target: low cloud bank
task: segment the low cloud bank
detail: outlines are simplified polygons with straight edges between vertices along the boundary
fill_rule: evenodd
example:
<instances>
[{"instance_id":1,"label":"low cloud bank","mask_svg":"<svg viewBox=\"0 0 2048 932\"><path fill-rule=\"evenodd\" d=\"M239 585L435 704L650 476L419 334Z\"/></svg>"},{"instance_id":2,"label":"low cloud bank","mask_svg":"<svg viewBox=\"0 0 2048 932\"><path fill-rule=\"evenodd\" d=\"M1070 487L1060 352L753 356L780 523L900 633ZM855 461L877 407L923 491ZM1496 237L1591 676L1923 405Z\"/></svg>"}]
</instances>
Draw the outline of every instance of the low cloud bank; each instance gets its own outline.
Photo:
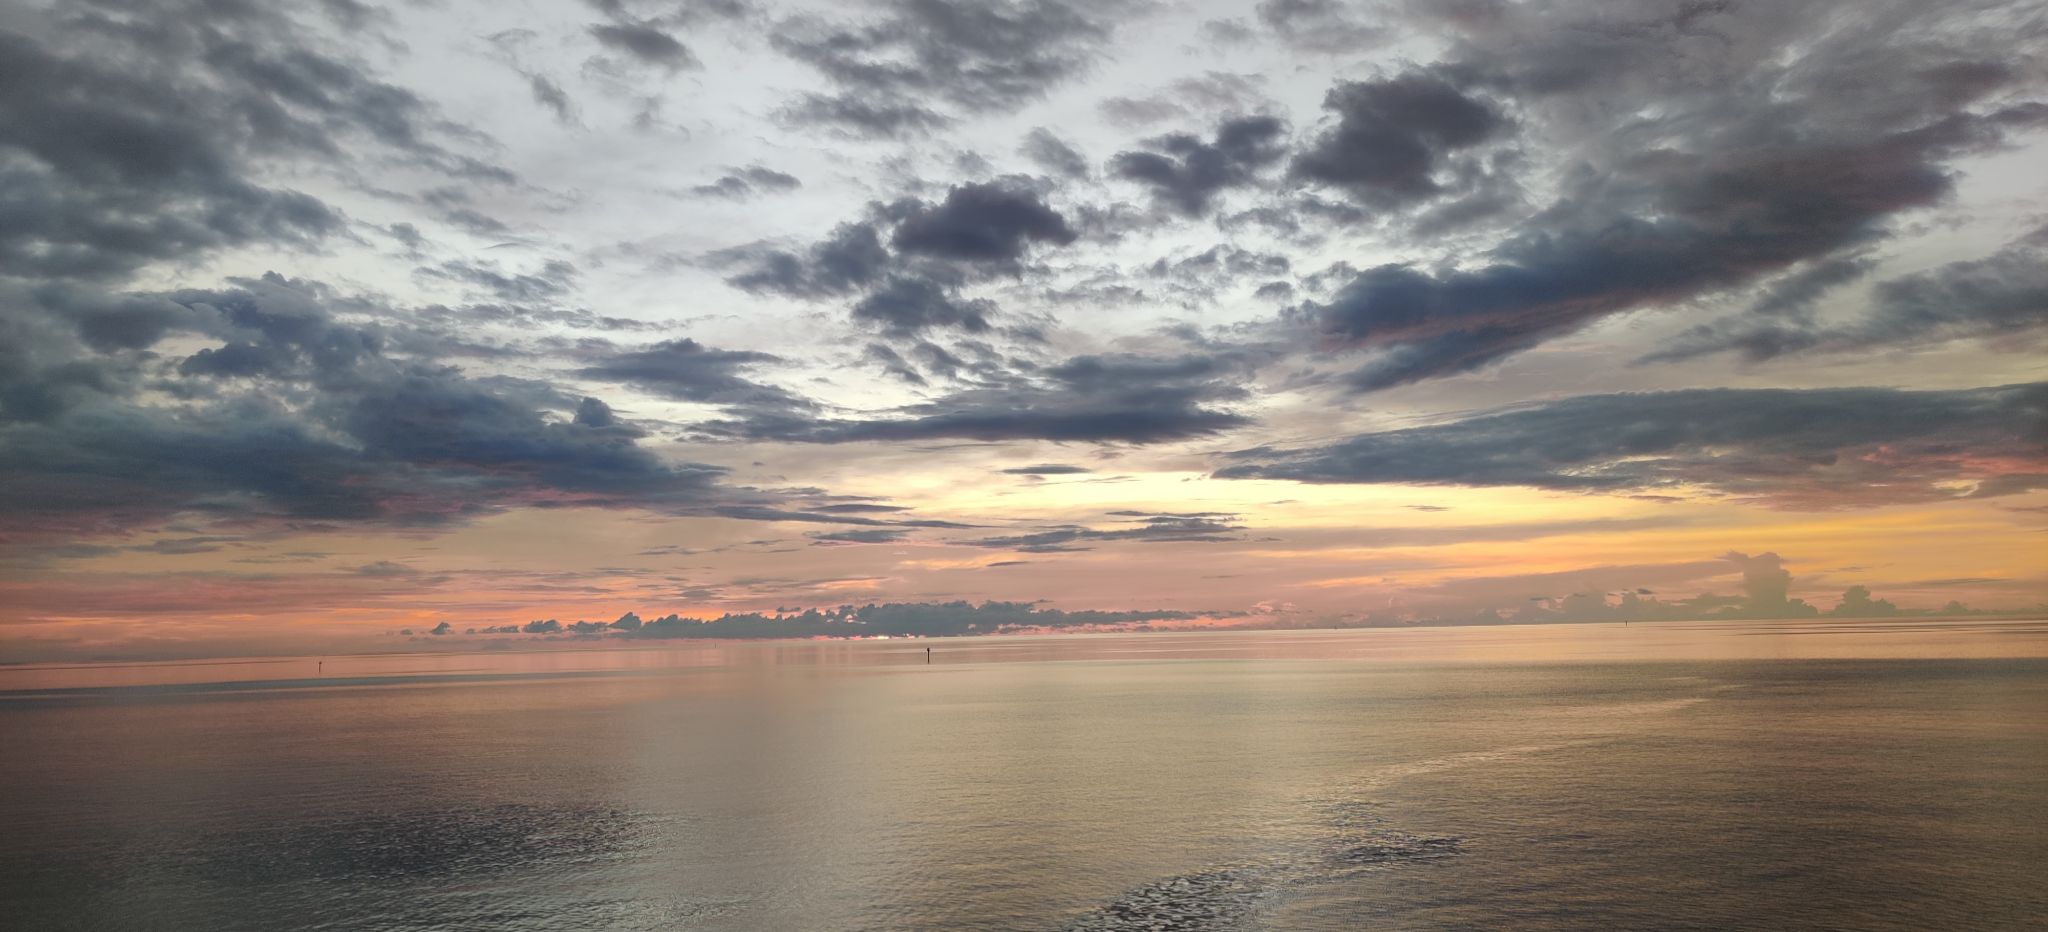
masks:
<instances>
[{"instance_id":1,"label":"low cloud bank","mask_svg":"<svg viewBox=\"0 0 2048 932\"><path fill-rule=\"evenodd\" d=\"M1860 585L1847 585L1832 608L1792 596L1796 578L1780 554L1731 552L1693 563L1598 567L1558 573L1464 579L1411 590L1410 608L1344 613L1250 610L1249 614L1163 610L1139 611L1063 611L1028 602L887 603L726 614L706 620L673 614L647 619L630 610L611 622L542 620L467 629L469 635L530 635L620 639L772 639L964 636L1051 629L1142 629L1155 622L1227 621L1236 628L1334 628L1585 623L1605 622L1986 616L2048 611L2048 607L1973 609L1954 599L1939 608L1904 608ZM1739 595L1711 592L1671 599L1639 584L1661 580L1683 584L1739 575ZM1932 581L1944 584L2000 581L1994 578ZM445 623L430 634L447 633Z\"/></svg>"},{"instance_id":2,"label":"low cloud bank","mask_svg":"<svg viewBox=\"0 0 2048 932\"><path fill-rule=\"evenodd\" d=\"M470 629L469 634L568 634L644 639L736 639L901 636L962 636L1032 629L1130 625L1159 621L1183 621L1206 617L1203 613L1176 611L1066 611L1038 607L1028 602L955 602L941 603L895 603L771 612L730 613L708 620L671 614L646 621L632 611L609 623L581 621L566 625L553 619Z\"/></svg>"}]
</instances>

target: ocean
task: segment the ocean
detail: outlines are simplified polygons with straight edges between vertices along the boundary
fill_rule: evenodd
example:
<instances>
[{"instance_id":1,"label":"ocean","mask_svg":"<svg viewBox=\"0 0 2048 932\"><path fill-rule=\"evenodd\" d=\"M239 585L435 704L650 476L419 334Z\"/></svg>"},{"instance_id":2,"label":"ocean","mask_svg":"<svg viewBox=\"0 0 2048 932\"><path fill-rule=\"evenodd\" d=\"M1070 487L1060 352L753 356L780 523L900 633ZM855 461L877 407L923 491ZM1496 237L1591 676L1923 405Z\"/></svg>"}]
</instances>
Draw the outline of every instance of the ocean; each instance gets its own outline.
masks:
<instances>
[{"instance_id":1,"label":"ocean","mask_svg":"<svg viewBox=\"0 0 2048 932\"><path fill-rule=\"evenodd\" d=\"M0 925L19 930L332 930L1915 929L2020 929L2048 924L2048 621L1807 621L1328 631L1206 631L882 641L693 643L659 647L0 668Z\"/></svg>"}]
</instances>

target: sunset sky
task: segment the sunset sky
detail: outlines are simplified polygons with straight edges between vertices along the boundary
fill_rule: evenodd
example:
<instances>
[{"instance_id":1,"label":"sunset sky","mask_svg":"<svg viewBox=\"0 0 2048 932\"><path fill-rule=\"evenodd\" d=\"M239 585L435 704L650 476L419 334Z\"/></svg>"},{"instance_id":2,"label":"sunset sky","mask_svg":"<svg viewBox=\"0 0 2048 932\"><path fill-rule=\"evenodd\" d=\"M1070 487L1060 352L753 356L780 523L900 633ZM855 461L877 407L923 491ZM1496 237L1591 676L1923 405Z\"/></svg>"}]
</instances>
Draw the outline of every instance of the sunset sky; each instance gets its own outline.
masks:
<instances>
[{"instance_id":1,"label":"sunset sky","mask_svg":"<svg viewBox=\"0 0 2048 932\"><path fill-rule=\"evenodd\" d=\"M0 661L451 646L472 626L888 602L1035 600L1060 609L1178 610L1271 625L1568 616L1567 597L1656 600L1668 616L1836 608L1852 585L1902 609L2030 609L2048 591L2048 9L2033 3L1161 2L989 0L418 3L70 0L0 8Z\"/></svg>"}]
</instances>

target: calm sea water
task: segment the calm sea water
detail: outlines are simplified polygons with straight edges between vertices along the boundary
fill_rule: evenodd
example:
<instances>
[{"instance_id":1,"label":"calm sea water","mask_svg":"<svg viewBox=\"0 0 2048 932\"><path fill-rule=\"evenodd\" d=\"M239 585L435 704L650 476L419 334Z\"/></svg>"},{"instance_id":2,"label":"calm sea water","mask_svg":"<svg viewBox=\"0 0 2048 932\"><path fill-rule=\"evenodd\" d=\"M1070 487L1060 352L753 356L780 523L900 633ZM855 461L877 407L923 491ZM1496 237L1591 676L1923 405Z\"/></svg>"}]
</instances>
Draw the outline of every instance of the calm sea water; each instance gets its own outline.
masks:
<instances>
[{"instance_id":1,"label":"calm sea water","mask_svg":"<svg viewBox=\"0 0 2048 932\"><path fill-rule=\"evenodd\" d=\"M1022 637L908 642L699 644L671 649L324 659L226 663L0 669L0 924L11 929L1088 929L2043 928L2048 908L2048 622L1655 625Z\"/></svg>"}]
</instances>

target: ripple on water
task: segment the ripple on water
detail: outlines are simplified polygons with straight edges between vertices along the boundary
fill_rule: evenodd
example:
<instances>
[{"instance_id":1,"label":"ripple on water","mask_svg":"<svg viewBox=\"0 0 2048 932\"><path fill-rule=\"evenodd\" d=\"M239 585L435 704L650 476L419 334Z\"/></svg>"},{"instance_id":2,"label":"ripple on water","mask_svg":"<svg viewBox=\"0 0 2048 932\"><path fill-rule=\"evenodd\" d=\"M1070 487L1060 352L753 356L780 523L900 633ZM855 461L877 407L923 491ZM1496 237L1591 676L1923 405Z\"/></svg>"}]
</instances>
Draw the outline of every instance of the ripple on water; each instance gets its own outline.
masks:
<instances>
[{"instance_id":1,"label":"ripple on water","mask_svg":"<svg viewBox=\"0 0 2048 932\"><path fill-rule=\"evenodd\" d=\"M1064 932L1122 932L1126 930L1169 930L1173 932L1244 929L1255 925L1261 906L1296 890L1355 879L1362 875L1412 863L1440 860L1458 855L1464 842L1459 837L1422 835L1389 828L1362 803L1328 805L1317 831L1288 850L1267 857L1166 878L1133 889L1066 924Z\"/></svg>"}]
</instances>

